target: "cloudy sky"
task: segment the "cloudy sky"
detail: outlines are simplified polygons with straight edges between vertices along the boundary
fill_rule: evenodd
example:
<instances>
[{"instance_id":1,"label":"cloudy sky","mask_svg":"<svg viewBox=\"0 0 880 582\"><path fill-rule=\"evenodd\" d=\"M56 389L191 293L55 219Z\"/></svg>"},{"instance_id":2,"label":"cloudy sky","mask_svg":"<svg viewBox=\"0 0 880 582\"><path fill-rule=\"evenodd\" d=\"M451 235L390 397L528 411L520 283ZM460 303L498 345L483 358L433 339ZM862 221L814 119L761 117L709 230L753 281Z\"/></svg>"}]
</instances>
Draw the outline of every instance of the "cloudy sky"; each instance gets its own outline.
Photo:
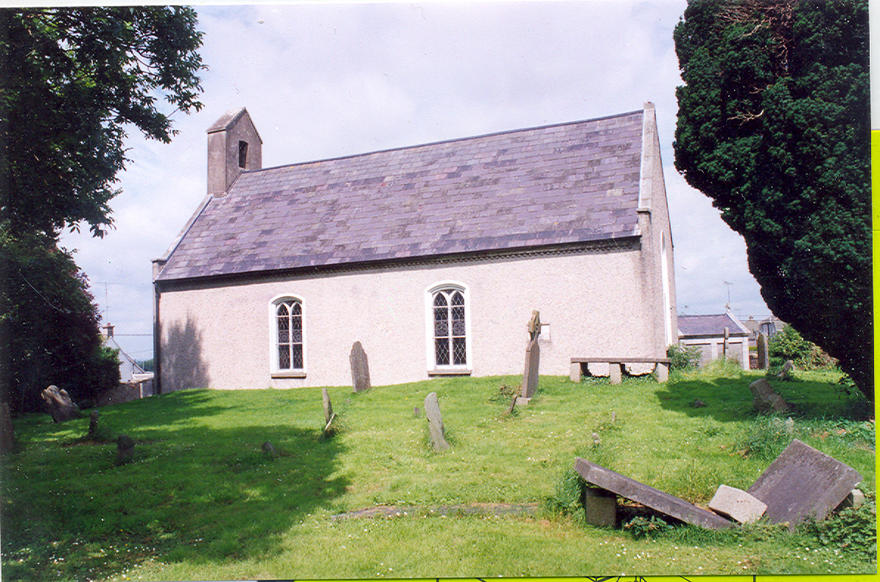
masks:
<instances>
[{"instance_id":1,"label":"cloudy sky","mask_svg":"<svg viewBox=\"0 0 880 582\"><path fill-rule=\"evenodd\" d=\"M226 111L246 106L263 139L263 166L267 167L513 129L593 118L640 109L645 101L655 102L672 223L679 313L722 313L729 298L733 312L743 317L770 314L747 267L744 241L723 223L707 198L687 185L674 169L672 146L677 108L674 91L681 83L671 34L684 9L685 1L562 1L558 2L416 3L337 3L198 7L200 29L204 32L203 111L174 117L178 135L170 145L146 141L133 132L128 141L130 164L120 178L121 194L112 202L116 228L100 241L84 235L64 235L62 245L77 249L76 260L88 276L104 317L115 325L119 343L137 359L151 358L151 260L163 254L206 193L206 129Z\"/></svg>"}]
</instances>

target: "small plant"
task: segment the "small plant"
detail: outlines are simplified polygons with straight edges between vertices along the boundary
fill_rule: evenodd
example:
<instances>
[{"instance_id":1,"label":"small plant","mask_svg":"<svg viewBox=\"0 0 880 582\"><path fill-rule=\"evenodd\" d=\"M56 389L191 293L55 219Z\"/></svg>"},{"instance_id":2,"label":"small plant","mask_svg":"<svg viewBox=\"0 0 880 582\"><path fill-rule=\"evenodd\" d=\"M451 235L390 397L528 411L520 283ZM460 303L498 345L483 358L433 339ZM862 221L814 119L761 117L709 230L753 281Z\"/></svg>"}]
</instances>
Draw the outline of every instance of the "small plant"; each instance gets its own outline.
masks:
<instances>
[{"instance_id":1,"label":"small plant","mask_svg":"<svg viewBox=\"0 0 880 582\"><path fill-rule=\"evenodd\" d=\"M519 387L502 384L497 391L493 392L489 399L490 402L495 402L509 404L512 399L519 391Z\"/></svg>"},{"instance_id":2,"label":"small plant","mask_svg":"<svg viewBox=\"0 0 880 582\"><path fill-rule=\"evenodd\" d=\"M858 508L852 507L845 508L838 513L822 521L811 521L802 526L806 532L815 536L819 544L826 547L858 555L861 559L872 560L876 559L876 515L875 496L873 492L867 492L865 503Z\"/></svg>"},{"instance_id":3,"label":"small plant","mask_svg":"<svg viewBox=\"0 0 880 582\"><path fill-rule=\"evenodd\" d=\"M789 325L769 339L769 353L771 361L771 366L777 367L782 365L787 360L792 360L797 367L802 370L826 369L834 367L837 362L817 345L803 338L799 332Z\"/></svg>"},{"instance_id":4,"label":"small plant","mask_svg":"<svg viewBox=\"0 0 880 582\"><path fill-rule=\"evenodd\" d=\"M695 346L689 346L675 344L668 346L667 355L670 359L670 366L671 370L689 370L696 369L699 363L701 357L701 353L699 348Z\"/></svg>"},{"instance_id":5,"label":"small plant","mask_svg":"<svg viewBox=\"0 0 880 582\"><path fill-rule=\"evenodd\" d=\"M545 506L550 512L565 515L571 515L576 514L583 509L582 498L584 483L576 471L570 466L556 482L555 491L553 495L545 500Z\"/></svg>"},{"instance_id":6,"label":"small plant","mask_svg":"<svg viewBox=\"0 0 880 582\"><path fill-rule=\"evenodd\" d=\"M638 516L625 523L623 527L627 532L628 530L634 539L653 538L666 532L672 531L673 527L661 518L657 516L651 516L648 518Z\"/></svg>"}]
</instances>

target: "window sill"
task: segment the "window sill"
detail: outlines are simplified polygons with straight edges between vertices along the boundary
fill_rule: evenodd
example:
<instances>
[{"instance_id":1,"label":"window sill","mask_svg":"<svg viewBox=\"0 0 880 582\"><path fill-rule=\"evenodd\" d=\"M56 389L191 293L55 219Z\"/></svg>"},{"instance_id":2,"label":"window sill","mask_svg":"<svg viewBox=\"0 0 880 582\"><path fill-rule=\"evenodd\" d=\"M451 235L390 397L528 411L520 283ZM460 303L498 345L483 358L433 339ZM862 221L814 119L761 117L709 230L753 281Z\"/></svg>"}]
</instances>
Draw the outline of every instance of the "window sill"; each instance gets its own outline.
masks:
<instances>
[{"instance_id":1,"label":"window sill","mask_svg":"<svg viewBox=\"0 0 880 582\"><path fill-rule=\"evenodd\" d=\"M306 371L286 371L282 372L272 372L270 377L279 379L288 378L306 378L307 376Z\"/></svg>"},{"instance_id":2,"label":"window sill","mask_svg":"<svg viewBox=\"0 0 880 582\"><path fill-rule=\"evenodd\" d=\"M472 370L468 369L434 369L432 370L428 370L428 376L469 376L472 374Z\"/></svg>"}]
</instances>

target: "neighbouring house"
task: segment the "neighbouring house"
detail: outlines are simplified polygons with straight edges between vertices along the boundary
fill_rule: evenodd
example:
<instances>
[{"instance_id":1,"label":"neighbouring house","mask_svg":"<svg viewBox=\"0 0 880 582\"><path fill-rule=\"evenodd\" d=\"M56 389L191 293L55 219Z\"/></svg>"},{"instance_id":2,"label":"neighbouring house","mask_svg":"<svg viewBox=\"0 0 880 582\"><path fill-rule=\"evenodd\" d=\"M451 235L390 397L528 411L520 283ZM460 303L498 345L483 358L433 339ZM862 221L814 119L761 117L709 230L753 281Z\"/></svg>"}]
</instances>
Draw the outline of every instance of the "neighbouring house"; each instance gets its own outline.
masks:
<instances>
[{"instance_id":1,"label":"neighbouring house","mask_svg":"<svg viewBox=\"0 0 880 582\"><path fill-rule=\"evenodd\" d=\"M768 339L773 337L777 333L783 329L787 324L772 314L764 318L756 319L752 316L742 322L745 327L749 329L752 335L753 344L759 333L763 333Z\"/></svg>"},{"instance_id":2,"label":"neighbouring house","mask_svg":"<svg viewBox=\"0 0 880 582\"><path fill-rule=\"evenodd\" d=\"M679 343L684 346L694 346L700 349L700 367L723 356L736 361L746 370L750 368L749 349L750 330L741 323L731 311L721 314L697 315L678 315Z\"/></svg>"},{"instance_id":3,"label":"neighbouring house","mask_svg":"<svg viewBox=\"0 0 880 582\"><path fill-rule=\"evenodd\" d=\"M373 386L447 375L479 376L522 373L531 310L540 311L541 374L565 375L573 356L664 359L667 346L677 341L673 248L654 108L650 102L641 110L596 119L538 127L262 169L262 141L246 109L227 113L208 129L207 195L165 256L154 261L156 375L160 392L188 388L279 388L351 384L349 354L354 342L360 341L368 357Z\"/></svg>"},{"instance_id":4,"label":"neighbouring house","mask_svg":"<svg viewBox=\"0 0 880 582\"><path fill-rule=\"evenodd\" d=\"M114 326L108 323L102 327L103 346L117 350L117 356L119 360L120 382L117 387L106 391L98 397L97 405L101 406L114 403L124 402L153 395L154 391L154 373L147 371L119 345L114 336Z\"/></svg>"}]
</instances>

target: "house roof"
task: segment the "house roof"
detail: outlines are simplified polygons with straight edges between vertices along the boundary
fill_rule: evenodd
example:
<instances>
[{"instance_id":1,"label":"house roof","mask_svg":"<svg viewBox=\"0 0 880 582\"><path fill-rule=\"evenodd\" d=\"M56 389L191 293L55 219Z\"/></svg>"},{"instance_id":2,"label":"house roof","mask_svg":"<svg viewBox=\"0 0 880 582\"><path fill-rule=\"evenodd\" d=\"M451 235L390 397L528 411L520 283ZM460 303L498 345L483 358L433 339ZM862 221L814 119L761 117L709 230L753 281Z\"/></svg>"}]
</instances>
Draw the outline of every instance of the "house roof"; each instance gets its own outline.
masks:
<instances>
[{"instance_id":1,"label":"house roof","mask_svg":"<svg viewBox=\"0 0 880 582\"><path fill-rule=\"evenodd\" d=\"M265 169L242 172L224 197L209 197L169 256L157 279L172 280L492 251L606 240L638 235L638 207L644 111L640 110L610 117L494 134ZM220 119L215 126L228 125L232 120Z\"/></svg>"},{"instance_id":2,"label":"house roof","mask_svg":"<svg viewBox=\"0 0 880 582\"><path fill-rule=\"evenodd\" d=\"M723 314L697 315L678 315L678 323L680 334L685 337L702 336L706 337L711 336L723 336L725 326L729 329L729 336L747 336L751 334L746 327L742 325L736 317L729 313Z\"/></svg>"}]
</instances>

